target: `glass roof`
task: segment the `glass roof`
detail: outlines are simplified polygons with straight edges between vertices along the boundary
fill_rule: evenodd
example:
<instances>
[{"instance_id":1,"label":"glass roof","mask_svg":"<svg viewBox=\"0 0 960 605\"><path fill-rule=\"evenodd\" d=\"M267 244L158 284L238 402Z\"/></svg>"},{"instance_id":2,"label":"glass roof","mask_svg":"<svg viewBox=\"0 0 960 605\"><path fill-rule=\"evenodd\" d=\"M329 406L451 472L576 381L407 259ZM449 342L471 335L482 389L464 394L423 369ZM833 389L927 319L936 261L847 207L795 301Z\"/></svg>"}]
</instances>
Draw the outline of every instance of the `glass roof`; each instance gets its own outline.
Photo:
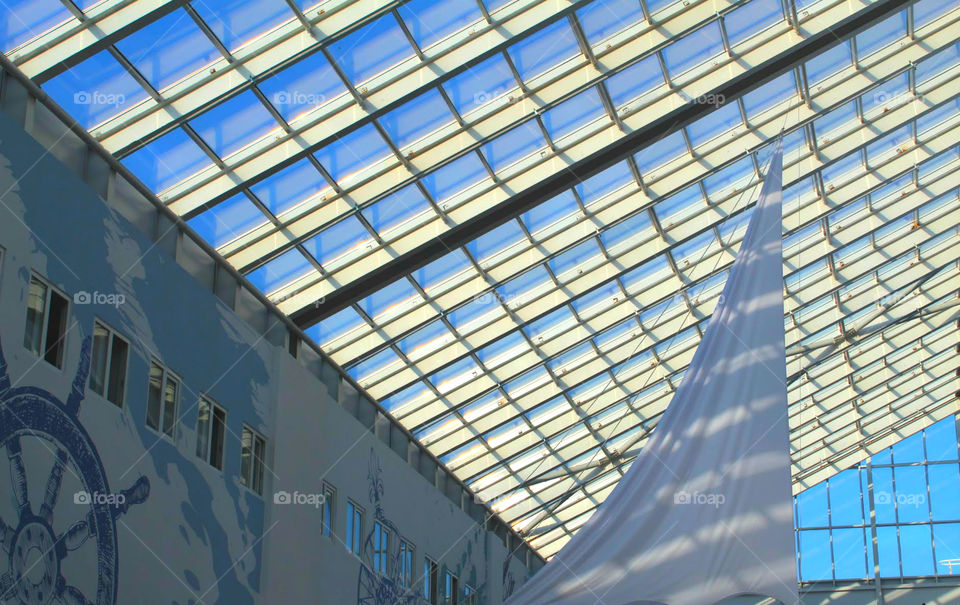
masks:
<instances>
[{"instance_id":1,"label":"glass roof","mask_svg":"<svg viewBox=\"0 0 960 605\"><path fill-rule=\"evenodd\" d=\"M308 334L545 556L553 555L601 504L663 413L701 337L745 229L774 139L784 129L784 261L787 347L816 346L788 357L788 375L808 370L790 389L795 488L798 492L864 459L869 439L884 439L900 407L941 405L956 364L942 363L957 284L938 273L915 289L908 309L875 311L890 294L955 261L960 157L960 9L951 0L921 0L736 99L711 99L703 93L798 42L789 14L795 9L809 34L849 15L852 7L813 0L724 0L711 4L660 0L593 0L561 4L532 0L395 0L372 10L340 0L192 2L141 20L146 23L93 52L60 58L41 44L123 9L119 0L78 3L10 2L0 13L2 49L56 101L256 286L291 314L572 165L687 102L714 104L713 111L468 242L307 328ZM891 398L878 377L894 362L924 375ZM869 319L877 329L822 356L819 346ZM871 424L841 413L852 401L871 414ZM61 61L70 67L59 72L42 66Z\"/></svg>"}]
</instances>

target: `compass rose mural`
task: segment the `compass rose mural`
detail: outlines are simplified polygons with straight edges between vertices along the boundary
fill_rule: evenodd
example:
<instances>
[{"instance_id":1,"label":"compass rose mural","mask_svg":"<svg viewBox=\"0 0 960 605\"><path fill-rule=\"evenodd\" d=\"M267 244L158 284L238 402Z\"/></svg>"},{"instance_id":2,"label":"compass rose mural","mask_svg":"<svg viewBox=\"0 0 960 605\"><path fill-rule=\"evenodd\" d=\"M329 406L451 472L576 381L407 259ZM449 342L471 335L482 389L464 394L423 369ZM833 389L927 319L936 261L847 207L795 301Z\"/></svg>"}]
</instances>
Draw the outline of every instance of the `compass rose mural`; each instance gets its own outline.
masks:
<instances>
[{"instance_id":1,"label":"compass rose mural","mask_svg":"<svg viewBox=\"0 0 960 605\"><path fill-rule=\"evenodd\" d=\"M0 483L0 490L12 494L18 518L0 520L0 602L39 605L48 603L114 605L117 601L117 519L149 496L149 480L142 476L126 489L116 493L111 492L104 468L97 450L78 417L90 364L90 337L83 341L80 360L70 392L64 402L43 388L28 386L12 386L0 341L0 443L9 460L9 484ZM64 560L75 552L83 556L91 556L89 549L96 549L98 576L95 594L85 594L65 577ZM54 515L65 471L77 476L84 490L74 495L74 502L87 509L75 519L69 520L66 531L54 532ZM29 440L39 440L53 455L54 463L46 477L28 477L22 446ZM41 492L31 487L34 494L42 492L42 502L31 502L28 489L35 480L44 486Z\"/></svg>"},{"instance_id":2,"label":"compass rose mural","mask_svg":"<svg viewBox=\"0 0 960 605\"><path fill-rule=\"evenodd\" d=\"M374 531L370 531L363 544L361 562L358 581L358 605L414 605L421 602L416 586L406 587L402 585L400 574L399 540L390 540L388 572L386 575L378 573L373 564L374 542ZM394 536L400 536L396 525L386 517L382 505L382 499L384 492L380 462L373 448L371 448L368 465L369 497L374 507L375 519Z\"/></svg>"}]
</instances>

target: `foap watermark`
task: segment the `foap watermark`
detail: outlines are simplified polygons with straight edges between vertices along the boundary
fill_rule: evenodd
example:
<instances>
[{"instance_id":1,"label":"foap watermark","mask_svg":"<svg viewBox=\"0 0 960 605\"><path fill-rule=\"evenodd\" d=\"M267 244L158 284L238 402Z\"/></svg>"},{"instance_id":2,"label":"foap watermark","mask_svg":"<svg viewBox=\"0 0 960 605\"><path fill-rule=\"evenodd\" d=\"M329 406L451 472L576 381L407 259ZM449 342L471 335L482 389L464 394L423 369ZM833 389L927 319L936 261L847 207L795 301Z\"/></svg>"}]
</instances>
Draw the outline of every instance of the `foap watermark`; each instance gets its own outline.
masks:
<instances>
[{"instance_id":1,"label":"foap watermark","mask_svg":"<svg viewBox=\"0 0 960 605\"><path fill-rule=\"evenodd\" d=\"M498 89L476 91L474 94L474 105L482 105L502 96L508 92L508 88L496 88ZM514 102L517 100L513 97L510 97L510 102Z\"/></svg>"},{"instance_id":2,"label":"foap watermark","mask_svg":"<svg viewBox=\"0 0 960 605\"><path fill-rule=\"evenodd\" d=\"M323 104L327 100L324 94L313 92L294 90L289 91L278 91L272 95L272 100L275 105L318 105Z\"/></svg>"},{"instance_id":3,"label":"foap watermark","mask_svg":"<svg viewBox=\"0 0 960 605\"><path fill-rule=\"evenodd\" d=\"M699 492L699 491L690 492L683 490L674 493L674 504L681 505L709 505L718 508L725 503L725 495L721 493Z\"/></svg>"},{"instance_id":4,"label":"foap watermark","mask_svg":"<svg viewBox=\"0 0 960 605\"><path fill-rule=\"evenodd\" d=\"M116 307L125 304L125 295L121 293L103 293L96 291L92 292L80 291L74 294L73 299L74 304L79 305L110 305Z\"/></svg>"},{"instance_id":5,"label":"foap watermark","mask_svg":"<svg viewBox=\"0 0 960 605\"><path fill-rule=\"evenodd\" d=\"M708 93L692 98L690 102L695 105L706 105L715 107L719 107L725 104L726 100L725 94L717 93Z\"/></svg>"},{"instance_id":6,"label":"foap watermark","mask_svg":"<svg viewBox=\"0 0 960 605\"><path fill-rule=\"evenodd\" d=\"M898 493L895 495L890 492L882 490L875 493L875 498L877 503L881 505L888 505L895 502L898 508L902 508L910 506L918 508L926 504L926 495L923 493Z\"/></svg>"},{"instance_id":7,"label":"foap watermark","mask_svg":"<svg viewBox=\"0 0 960 605\"><path fill-rule=\"evenodd\" d=\"M94 90L90 91L79 91L73 94L73 102L77 105L89 105L110 106L117 107L125 103L125 95L121 93L113 93Z\"/></svg>"},{"instance_id":8,"label":"foap watermark","mask_svg":"<svg viewBox=\"0 0 960 605\"><path fill-rule=\"evenodd\" d=\"M322 493L305 493L297 491L289 492L282 490L274 493L273 498L274 504L283 505L291 504L296 505L308 505L318 509L323 505L325 498Z\"/></svg>"},{"instance_id":9,"label":"foap watermark","mask_svg":"<svg viewBox=\"0 0 960 605\"><path fill-rule=\"evenodd\" d=\"M74 493L73 498L74 504L83 505L105 505L118 506L123 505L126 501L126 496L122 493L103 493L95 492L91 493L86 491L79 491Z\"/></svg>"}]
</instances>

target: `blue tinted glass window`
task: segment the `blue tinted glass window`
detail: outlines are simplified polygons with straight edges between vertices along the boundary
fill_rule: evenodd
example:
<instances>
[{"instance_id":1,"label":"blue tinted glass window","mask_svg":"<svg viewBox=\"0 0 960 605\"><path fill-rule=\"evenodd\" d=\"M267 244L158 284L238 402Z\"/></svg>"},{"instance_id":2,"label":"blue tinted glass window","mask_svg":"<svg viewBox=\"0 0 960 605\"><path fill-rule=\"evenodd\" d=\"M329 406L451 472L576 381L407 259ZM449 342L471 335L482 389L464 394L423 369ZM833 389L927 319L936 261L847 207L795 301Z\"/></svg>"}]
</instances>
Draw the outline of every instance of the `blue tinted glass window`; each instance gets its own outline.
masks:
<instances>
[{"instance_id":1,"label":"blue tinted glass window","mask_svg":"<svg viewBox=\"0 0 960 605\"><path fill-rule=\"evenodd\" d=\"M122 163L153 191L158 192L163 190L212 163L212 161L194 141L181 129L176 129L156 139L147 145L123 159Z\"/></svg>"},{"instance_id":2,"label":"blue tinted glass window","mask_svg":"<svg viewBox=\"0 0 960 605\"><path fill-rule=\"evenodd\" d=\"M362 82L414 55L414 51L407 40L399 24L392 14L388 13L356 31L333 43L330 47L331 53L349 80L354 83Z\"/></svg>"},{"instance_id":3,"label":"blue tinted glass window","mask_svg":"<svg viewBox=\"0 0 960 605\"><path fill-rule=\"evenodd\" d=\"M559 20L553 24L509 47L508 52L521 78L526 81L540 74L563 61L580 53L580 49L573 32L566 20Z\"/></svg>"},{"instance_id":4,"label":"blue tinted glass window","mask_svg":"<svg viewBox=\"0 0 960 605\"><path fill-rule=\"evenodd\" d=\"M228 242L258 226L267 222L266 216L243 194L239 194L210 208L188 221L189 225L212 246L218 247Z\"/></svg>"},{"instance_id":5,"label":"blue tinted glass window","mask_svg":"<svg viewBox=\"0 0 960 605\"><path fill-rule=\"evenodd\" d=\"M288 122L318 106L322 105L345 92L346 88L322 53L314 53L264 80L259 86L261 90L284 119Z\"/></svg>"},{"instance_id":6,"label":"blue tinted glass window","mask_svg":"<svg viewBox=\"0 0 960 605\"><path fill-rule=\"evenodd\" d=\"M400 7L399 12L411 34L421 49L425 48L473 22L483 19L475 0L445 0L441 3L434 0L411 0Z\"/></svg>"},{"instance_id":7,"label":"blue tinted glass window","mask_svg":"<svg viewBox=\"0 0 960 605\"><path fill-rule=\"evenodd\" d=\"M518 84L503 56L498 54L467 70L451 79L443 84L444 89L459 113L464 114L474 109L519 88Z\"/></svg>"},{"instance_id":8,"label":"blue tinted glass window","mask_svg":"<svg viewBox=\"0 0 960 605\"><path fill-rule=\"evenodd\" d=\"M283 0L218 0L214 2L199 2L192 6L229 51L233 51L284 22L295 18L289 7Z\"/></svg>"},{"instance_id":9,"label":"blue tinted glass window","mask_svg":"<svg viewBox=\"0 0 960 605\"><path fill-rule=\"evenodd\" d=\"M146 25L117 42L116 46L154 88L162 89L222 57L221 53L210 41L184 9L178 9L152 23Z\"/></svg>"},{"instance_id":10,"label":"blue tinted glass window","mask_svg":"<svg viewBox=\"0 0 960 605\"><path fill-rule=\"evenodd\" d=\"M109 52L103 51L74 66L44 83L43 88L56 102L84 127L90 128L100 123L147 98L147 93Z\"/></svg>"}]
</instances>

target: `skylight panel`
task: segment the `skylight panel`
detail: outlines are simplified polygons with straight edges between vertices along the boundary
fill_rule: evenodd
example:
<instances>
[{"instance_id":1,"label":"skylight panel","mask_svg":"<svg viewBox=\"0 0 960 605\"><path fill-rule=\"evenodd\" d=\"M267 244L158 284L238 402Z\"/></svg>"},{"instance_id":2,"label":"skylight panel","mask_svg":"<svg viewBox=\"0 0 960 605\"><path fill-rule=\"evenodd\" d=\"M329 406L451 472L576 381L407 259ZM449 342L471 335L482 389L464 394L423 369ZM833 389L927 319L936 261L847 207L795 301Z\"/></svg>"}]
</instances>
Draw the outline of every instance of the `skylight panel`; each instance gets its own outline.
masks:
<instances>
[{"instance_id":1,"label":"skylight panel","mask_svg":"<svg viewBox=\"0 0 960 605\"><path fill-rule=\"evenodd\" d=\"M628 293L634 293L641 292L649 288L652 283L669 277L672 273L666 258L661 254L624 274L621 278L623 284Z\"/></svg>"},{"instance_id":2,"label":"skylight panel","mask_svg":"<svg viewBox=\"0 0 960 605\"><path fill-rule=\"evenodd\" d=\"M750 157L744 157L730 165L711 173L703 180L703 184L709 198L716 201L722 197L731 194L741 193L755 177L754 163Z\"/></svg>"},{"instance_id":3,"label":"skylight panel","mask_svg":"<svg viewBox=\"0 0 960 605\"><path fill-rule=\"evenodd\" d=\"M605 113L602 102L596 88L592 87L570 99L569 99L550 109L543 114L543 123L552 140L556 141Z\"/></svg>"},{"instance_id":4,"label":"skylight panel","mask_svg":"<svg viewBox=\"0 0 960 605\"><path fill-rule=\"evenodd\" d=\"M702 193L697 184L689 186L677 193L657 202L654 207L654 212L663 226L667 227L698 211L704 210L706 206Z\"/></svg>"},{"instance_id":5,"label":"skylight panel","mask_svg":"<svg viewBox=\"0 0 960 605\"><path fill-rule=\"evenodd\" d=\"M387 348L347 369L347 373L358 382L363 383L373 375L383 370L387 367L393 364L401 365L401 360L392 349Z\"/></svg>"},{"instance_id":6,"label":"skylight panel","mask_svg":"<svg viewBox=\"0 0 960 605\"><path fill-rule=\"evenodd\" d=\"M912 6L915 27L920 28L925 26L941 16L954 6L953 0L919 0Z\"/></svg>"},{"instance_id":7,"label":"skylight panel","mask_svg":"<svg viewBox=\"0 0 960 605\"><path fill-rule=\"evenodd\" d=\"M472 267L470 261L460 249L456 249L410 274L423 290L428 290L459 273Z\"/></svg>"},{"instance_id":8,"label":"skylight panel","mask_svg":"<svg viewBox=\"0 0 960 605\"><path fill-rule=\"evenodd\" d=\"M919 165L918 176L918 180L922 183L926 183L927 179L950 162L957 160L960 155L960 148L954 147Z\"/></svg>"},{"instance_id":9,"label":"skylight panel","mask_svg":"<svg viewBox=\"0 0 960 605\"><path fill-rule=\"evenodd\" d=\"M679 0L647 0L647 7L651 14L655 14L660 11L676 3Z\"/></svg>"},{"instance_id":10,"label":"skylight panel","mask_svg":"<svg viewBox=\"0 0 960 605\"><path fill-rule=\"evenodd\" d=\"M2 51L6 53L26 42L42 34L73 17L65 5L58 0L7 0L3 9L0 13L0 44L2 44Z\"/></svg>"},{"instance_id":11,"label":"skylight panel","mask_svg":"<svg viewBox=\"0 0 960 605\"><path fill-rule=\"evenodd\" d=\"M613 298L623 299L624 295L616 281L610 280L589 292L573 300L570 304L574 310L581 318L592 315L595 311L595 307L600 309L605 308L613 304Z\"/></svg>"},{"instance_id":12,"label":"skylight panel","mask_svg":"<svg viewBox=\"0 0 960 605\"><path fill-rule=\"evenodd\" d=\"M580 49L573 31L566 20L559 20L536 33L512 45L507 50L521 78L527 81L568 59L580 54Z\"/></svg>"},{"instance_id":13,"label":"skylight panel","mask_svg":"<svg viewBox=\"0 0 960 605\"><path fill-rule=\"evenodd\" d=\"M254 228L267 222L267 217L248 199L246 195L241 193L206 210L188 221L191 228L213 247L219 247Z\"/></svg>"},{"instance_id":14,"label":"skylight panel","mask_svg":"<svg viewBox=\"0 0 960 605\"><path fill-rule=\"evenodd\" d=\"M492 369L502 363L509 357L513 357L529 350L529 346L520 331L514 331L475 351L475 355L488 369ZM490 300L490 304L496 304L491 295Z\"/></svg>"},{"instance_id":15,"label":"skylight panel","mask_svg":"<svg viewBox=\"0 0 960 605\"><path fill-rule=\"evenodd\" d=\"M635 180L626 161L622 161L579 183L574 187L585 206L590 204L605 195Z\"/></svg>"},{"instance_id":16,"label":"skylight panel","mask_svg":"<svg viewBox=\"0 0 960 605\"><path fill-rule=\"evenodd\" d=\"M857 50L859 58L864 58L886 46L893 43L907 35L906 24L906 12L902 11L867 29L856 36Z\"/></svg>"},{"instance_id":17,"label":"skylight panel","mask_svg":"<svg viewBox=\"0 0 960 605\"><path fill-rule=\"evenodd\" d=\"M848 154L839 160L821 169L822 179L829 189L834 185L839 185L844 175L851 171L860 167L862 165L860 152L854 152Z\"/></svg>"},{"instance_id":18,"label":"skylight panel","mask_svg":"<svg viewBox=\"0 0 960 605\"><path fill-rule=\"evenodd\" d=\"M421 178L422 183L434 200L441 202L446 199L489 176L477 155L473 153L468 154Z\"/></svg>"},{"instance_id":19,"label":"skylight panel","mask_svg":"<svg viewBox=\"0 0 960 605\"><path fill-rule=\"evenodd\" d=\"M122 159L122 163L142 181L152 191L159 192L175 184L204 167L212 164L212 160L182 129L175 129L149 143L140 149Z\"/></svg>"},{"instance_id":20,"label":"skylight panel","mask_svg":"<svg viewBox=\"0 0 960 605\"><path fill-rule=\"evenodd\" d=\"M570 190L564 190L563 192L536 206L519 217L529 232L534 235L544 228L576 211L578 207L575 197Z\"/></svg>"},{"instance_id":21,"label":"skylight panel","mask_svg":"<svg viewBox=\"0 0 960 605\"><path fill-rule=\"evenodd\" d=\"M561 325L566 325L571 326L575 324L575 320L569 309L565 305L543 317L529 324L522 329L535 344L542 342L549 336L555 336L557 333L550 333L555 330Z\"/></svg>"},{"instance_id":22,"label":"skylight panel","mask_svg":"<svg viewBox=\"0 0 960 605\"><path fill-rule=\"evenodd\" d=\"M454 121L454 117L439 92L435 88L430 90L407 102L380 118L379 122L395 145L399 148L404 148L422 137L446 124Z\"/></svg>"},{"instance_id":23,"label":"skylight panel","mask_svg":"<svg viewBox=\"0 0 960 605\"><path fill-rule=\"evenodd\" d=\"M303 246L322 266L337 258L346 254L352 250L361 247L364 243L372 241L370 234L354 216L348 216L304 242Z\"/></svg>"},{"instance_id":24,"label":"skylight panel","mask_svg":"<svg viewBox=\"0 0 960 605\"><path fill-rule=\"evenodd\" d=\"M742 124L742 118L736 103L730 103L716 108L709 114L686 127L689 137L694 148Z\"/></svg>"},{"instance_id":25,"label":"skylight panel","mask_svg":"<svg viewBox=\"0 0 960 605\"><path fill-rule=\"evenodd\" d=\"M712 247L715 251L719 249L717 245L716 239L712 231L707 231L682 244L677 245L672 252L673 257L678 267L682 268L688 265L694 265L707 255L707 247Z\"/></svg>"},{"instance_id":26,"label":"skylight panel","mask_svg":"<svg viewBox=\"0 0 960 605\"><path fill-rule=\"evenodd\" d=\"M921 84L960 63L960 41L917 63L915 68L916 82Z\"/></svg>"},{"instance_id":27,"label":"skylight panel","mask_svg":"<svg viewBox=\"0 0 960 605\"><path fill-rule=\"evenodd\" d=\"M114 57L107 51L101 51L44 83L42 87L54 100L85 128L89 129L147 98L148 94Z\"/></svg>"},{"instance_id":28,"label":"skylight panel","mask_svg":"<svg viewBox=\"0 0 960 605\"><path fill-rule=\"evenodd\" d=\"M381 236L406 221L430 209L429 202L416 185L410 185L362 209L363 216Z\"/></svg>"},{"instance_id":29,"label":"skylight panel","mask_svg":"<svg viewBox=\"0 0 960 605\"><path fill-rule=\"evenodd\" d=\"M551 282L550 276L542 266L537 266L516 277L499 284L496 288L500 300L509 306L517 304L524 304L528 302L533 298L531 291L543 285Z\"/></svg>"},{"instance_id":30,"label":"skylight panel","mask_svg":"<svg viewBox=\"0 0 960 605\"><path fill-rule=\"evenodd\" d=\"M422 356L421 348L429 348L424 346L447 337L452 339L452 335L441 320L437 319L416 331L411 335L397 341L398 348L406 355L416 358Z\"/></svg>"},{"instance_id":31,"label":"skylight panel","mask_svg":"<svg viewBox=\"0 0 960 605\"><path fill-rule=\"evenodd\" d=\"M798 92L794 71L790 71L763 85L759 88L744 95L743 101L748 117L754 119L760 113L796 96Z\"/></svg>"},{"instance_id":32,"label":"skylight panel","mask_svg":"<svg viewBox=\"0 0 960 605\"><path fill-rule=\"evenodd\" d=\"M221 53L210 41L185 10L178 9L143 27L116 42L116 46L154 88L161 90L223 57Z\"/></svg>"},{"instance_id":33,"label":"skylight panel","mask_svg":"<svg viewBox=\"0 0 960 605\"><path fill-rule=\"evenodd\" d=\"M485 233L464 246L475 260L482 265L485 260L518 242L525 241L526 237L523 231L515 221L509 221Z\"/></svg>"},{"instance_id":34,"label":"skylight panel","mask_svg":"<svg viewBox=\"0 0 960 605\"><path fill-rule=\"evenodd\" d=\"M857 119L856 101L852 101L840 106L829 112L820 114L821 116L814 120L813 124L815 132L822 143L833 134L834 130Z\"/></svg>"},{"instance_id":35,"label":"skylight panel","mask_svg":"<svg viewBox=\"0 0 960 605\"><path fill-rule=\"evenodd\" d=\"M917 118L917 130L919 134L924 134L929 130L934 128L949 119L960 113L960 97L959 97L945 103L939 107Z\"/></svg>"},{"instance_id":36,"label":"skylight panel","mask_svg":"<svg viewBox=\"0 0 960 605\"><path fill-rule=\"evenodd\" d=\"M877 140L867 145L866 152L868 164L874 165L877 162L879 157L893 150L901 151L900 146L911 141L913 136L911 124L907 124L889 132Z\"/></svg>"},{"instance_id":37,"label":"skylight panel","mask_svg":"<svg viewBox=\"0 0 960 605\"><path fill-rule=\"evenodd\" d=\"M783 14L781 4L778 0L751 0L740 7L726 14L724 18L724 24L726 28L729 41L731 45L736 45L783 19Z\"/></svg>"},{"instance_id":38,"label":"skylight panel","mask_svg":"<svg viewBox=\"0 0 960 605\"><path fill-rule=\"evenodd\" d=\"M909 185L913 182L913 174L908 173L894 180L888 181L869 195L871 201L875 203Z\"/></svg>"},{"instance_id":39,"label":"skylight panel","mask_svg":"<svg viewBox=\"0 0 960 605\"><path fill-rule=\"evenodd\" d=\"M481 152L490 164L494 172L499 172L504 168L524 157L533 153L537 150L546 146L546 142L540 130L534 121L528 121L521 124L504 134L492 139L481 148Z\"/></svg>"},{"instance_id":40,"label":"skylight panel","mask_svg":"<svg viewBox=\"0 0 960 605\"><path fill-rule=\"evenodd\" d=\"M474 378L482 371L471 357L466 357L434 373L427 377L430 383L441 393L447 393L460 386L472 378Z\"/></svg>"},{"instance_id":41,"label":"skylight panel","mask_svg":"<svg viewBox=\"0 0 960 605\"><path fill-rule=\"evenodd\" d=\"M459 113L463 115L480 106L484 105L509 93L515 91L519 94L518 84L503 55L497 54L445 82L442 86Z\"/></svg>"},{"instance_id":42,"label":"skylight panel","mask_svg":"<svg viewBox=\"0 0 960 605\"><path fill-rule=\"evenodd\" d=\"M392 154L390 148L373 125L368 124L334 141L314 154L317 159L335 181L342 185L359 171Z\"/></svg>"},{"instance_id":43,"label":"skylight panel","mask_svg":"<svg viewBox=\"0 0 960 605\"><path fill-rule=\"evenodd\" d=\"M634 155L637 166L642 176L649 178L649 174L656 168L672 160L689 153L681 131L676 131L646 147Z\"/></svg>"},{"instance_id":44,"label":"skylight panel","mask_svg":"<svg viewBox=\"0 0 960 605\"><path fill-rule=\"evenodd\" d=\"M547 364L556 375L562 376L569 367L573 367L581 358L594 357L594 350L589 342L585 342L567 351L548 360Z\"/></svg>"},{"instance_id":45,"label":"skylight panel","mask_svg":"<svg viewBox=\"0 0 960 605\"><path fill-rule=\"evenodd\" d=\"M607 351L611 347L617 344L622 344L622 340L633 338L634 331L639 331L639 327L635 319L630 317L616 324L597 335L593 336L592 340L600 351Z\"/></svg>"},{"instance_id":46,"label":"skylight panel","mask_svg":"<svg viewBox=\"0 0 960 605\"><path fill-rule=\"evenodd\" d=\"M238 95L208 110L191 120L190 124L211 149L221 158L226 157L265 135L270 131L279 128L278 124L252 91L244 91Z\"/></svg>"},{"instance_id":47,"label":"skylight panel","mask_svg":"<svg viewBox=\"0 0 960 605\"><path fill-rule=\"evenodd\" d=\"M295 62L290 66L268 77L259 84L260 89L284 119L289 122L309 111L330 101L347 90L324 55L318 52Z\"/></svg>"},{"instance_id":48,"label":"skylight panel","mask_svg":"<svg viewBox=\"0 0 960 605\"><path fill-rule=\"evenodd\" d=\"M330 187L309 159L304 159L249 187L253 194L275 215L279 215L292 207L325 189Z\"/></svg>"},{"instance_id":49,"label":"skylight panel","mask_svg":"<svg viewBox=\"0 0 960 605\"><path fill-rule=\"evenodd\" d=\"M424 49L462 28L483 18L475 0L411 0L399 8L399 12L408 29L420 48Z\"/></svg>"},{"instance_id":50,"label":"skylight panel","mask_svg":"<svg viewBox=\"0 0 960 605\"><path fill-rule=\"evenodd\" d=\"M890 106L891 102L913 97L909 92L909 74L905 72L897 76L892 77L876 88L861 96L862 110L864 114L869 114L878 108L884 108ZM910 95L910 97L903 97L906 95Z\"/></svg>"},{"instance_id":51,"label":"skylight panel","mask_svg":"<svg viewBox=\"0 0 960 605\"><path fill-rule=\"evenodd\" d=\"M806 62L805 67L809 84L813 86L828 77L852 64L852 58L849 40L827 50Z\"/></svg>"},{"instance_id":52,"label":"skylight panel","mask_svg":"<svg viewBox=\"0 0 960 605\"><path fill-rule=\"evenodd\" d=\"M369 317L375 320L382 319L381 316L386 315L397 308L403 303L412 299L422 300L419 294L411 284L405 279L400 279L388 285L382 287L372 294L357 302L357 306Z\"/></svg>"},{"instance_id":53,"label":"skylight panel","mask_svg":"<svg viewBox=\"0 0 960 605\"><path fill-rule=\"evenodd\" d=\"M665 47L662 52L670 76L675 77L723 53L724 49L719 24L715 21L707 24L692 33L685 36Z\"/></svg>"},{"instance_id":54,"label":"skylight panel","mask_svg":"<svg viewBox=\"0 0 960 605\"><path fill-rule=\"evenodd\" d=\"M665 83L659 62L654 55L650 55L627 68L607 78L605 84L615 107L620 108L628 102Z\"/></svg>"},{"instance_id":55,"label":"skylight panel","mask_svg":"<svg viewBox=\"0 0 960 605\"><path fill-rule=\"evenodd\" d=\"M583 270L586 263L602 254L595 239L591 238L552 258L547 262L555 276L566 282L571 278L563 274L578 269Z\"/></svg>"},{"instance_id":56,"label":"skylight panel","mask_svg":"<svg viewBox=\"0 0 960 605\"><path fill-rule=\"evenodd\" d=\"M339 311L308 328L304 331L316 342L323 345L361 326L366 326L367 324L356 310L352 307L348 307Z\"/></svg>"},{"instance_id":57,"label":"skylight panel","mask_svg":"<svg viewBox=\"0 0 960 605\"><path fill-rule=\"evenodd\" d=\"M330 45L330 51L348 79L355 84L365 81L416 54L392 13L388 13Z\"/></svg>"},{"instance_id":58,"label":"skylight panel","mask_svg":"<svg viewBox=\"0 0 960 605\"><path fill-rule=\"evenodd\" d=\"M469 324L491 310L496 309L487 301L483 300L483 297L476 297L466 304L448 313L447 317L454 328L462 334L467 333Z\"/></svg>"},{"instance_id":59,"label":"skylight panel","mask_svg":"<svg viewBox=\"0 0 960 605\"><path fill-rule=\"evenodd\" d=\"M281 24L294 18L294 14L283 0L218 0L214 2L198 2L192 6L227 49L232 52Z\"/></svg>"},{"instance_id":60,"label":"skylight panel","mask_svg":"<svg viewBox=\"0 0 960 605\"><path fill-rule=\"evenodd\" d=\"M648 231L652 229L652 224L648 215L646 212L640 212L602 231L600 235L601 242L608 251L623 243L628 241L636 243L649 235Z\"/></svg>"},{"instance_id":61,"label":"skylight panel","mask_svg":"<svg viewBox=\"0 0 960 605\"><path fill-rule=\"evenodd\" d=\"M293 248L247 274L247 279L263 293L268 294L292 282L302 276L314 271L313 267L297 248Z\"/></svg>"},{"instance_id":62,"label":"skylight panel","mask_svg":"<svg viewBox=\"0 0 960 605\"><path fill-rule=\"evenodd\" d=\"M595 47L602 41L616 33L642 20L643 16L640 4L637 0L608 0L600 2L593 2L576 12L578 19L590 44Z\"/></svg>"}]
</instances>

